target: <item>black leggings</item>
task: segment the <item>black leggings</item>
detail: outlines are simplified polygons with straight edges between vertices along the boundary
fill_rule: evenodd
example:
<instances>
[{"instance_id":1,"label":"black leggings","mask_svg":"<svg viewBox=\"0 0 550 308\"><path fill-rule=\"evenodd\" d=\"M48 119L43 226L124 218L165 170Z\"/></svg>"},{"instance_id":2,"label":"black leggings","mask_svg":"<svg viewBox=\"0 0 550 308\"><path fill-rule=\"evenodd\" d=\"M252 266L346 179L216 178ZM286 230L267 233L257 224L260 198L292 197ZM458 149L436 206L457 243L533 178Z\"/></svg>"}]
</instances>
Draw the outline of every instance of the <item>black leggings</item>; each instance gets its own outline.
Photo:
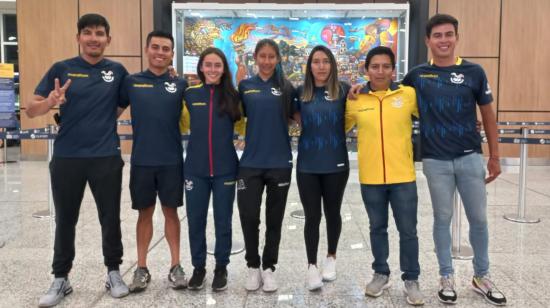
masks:
<instances>
[{"instance_id":1,"label":"black leggings","mask_svg":"<svg viewBox=\"0 0 550 308\"><path fill-rule=\"evenodd\" d=\"M237 179L237 196L239 212L246 250L245 257L248 267L257 268L261 265L264 270L270 268L275 271L275 266L278 262L278 255L281 236L281 231L285 210L288 192L290 184L292 168L264 169L240 167ZM265 213L265 222L266 226L265 235L265 241L262 258L260 259L258 248L259 244L259 232L261 207L264 188L266 188Z\"/></svg>"},{"instance_id":2,"label":"black leggings","mask_svg":"<svg viewBox=\"0 0 550 308\"><path fill-rule=\"evenodd\" d=\"M337 249L338 241L340 236L342 224L340 212L343 197L349 174L349 170L340 172L325 174L318 174L297 172L297 181L301 202L303 206L305 214L305 221L304 234L307 256L309 264L316 264L319 239L319 227L322 215L321 210L321 198L323 201L323 210L325 214L327 231L328 245L328 254L335 254Z\"/></svg>"}]
</instances>

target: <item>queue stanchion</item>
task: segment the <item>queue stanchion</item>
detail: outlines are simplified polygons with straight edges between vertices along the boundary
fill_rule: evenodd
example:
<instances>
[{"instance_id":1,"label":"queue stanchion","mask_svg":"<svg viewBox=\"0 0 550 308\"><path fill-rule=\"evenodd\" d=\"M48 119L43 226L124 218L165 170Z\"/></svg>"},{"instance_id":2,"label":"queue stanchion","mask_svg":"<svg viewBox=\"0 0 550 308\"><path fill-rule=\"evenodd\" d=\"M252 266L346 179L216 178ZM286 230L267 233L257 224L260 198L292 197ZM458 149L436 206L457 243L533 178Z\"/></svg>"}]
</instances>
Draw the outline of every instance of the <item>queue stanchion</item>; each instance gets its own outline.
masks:
<instances>
[{"instance_id":1,"label":"queue stanchion","mask_svg":"<svg viewBox=\"0 0 550 308\"><path fill-rule=\"evenodd\" d=\"M2 132L5 137L4 136L3 143L3 161L0 162L1 163L5 164L10 163L14 163L17 161L9 161L8 158L8 139L9 141L8 133L8 129L6 128L2 128Z\"/></svg>"},{"instance_id":2,"label":"queue stanchion","mask_svg":"<svg viewBox=\"0 0 550 308\"><path fill-rule=\"evenodd\" d=\"M504 215L505 219L513 222L524 223L538 223L541 221L538 218L526 217L525 213L526 211L525 207L526 205L526 174L528 165L527 161L528 157L528 143L521 143L520 148L520 159L519 182L518 205L517 214L508 214ZM527 138L529 133L528 127L522 127L521 130L522 138Z\"/></svg>"},{"instance_id":3,"label":"queue stanchion","mask_svg":"<svg viewBox=\"0 0 550 308\"><path fill-rule=\"evenodd\" d=\"M51 183L51 178L49 175L48 180L48 209L44 210L38 211L32 214L33 217L38 218L55 218L55 214L53 204L53 199ZM54 138L53 136L56 132L56 127L53 125L48 125L47 131L50 135L47 141L47 158L48 164L51 160L53 155L53 150ZM50 172L47 173L50 175Z\"/></svg>"},{"instance_id":4,"label":"queue stanchion","mask_svg":"<svg viewBox=\"0 0 550 308\"><path fill-rule=\"evenodd\" d=\"M461 233L462 205L461 198L458 192L459 191L455 191L454 198L454 206L452 224L451 229L452 251L452 258L460 260L469 260L473 259L473 252L471 247L466 245L461 245Z\"/></svg>"},{"instance_id":5,"label":"queue stanchion","mask_svg":"<svg viewBox=\"0 0 550 308\"><path fill-rule=\"evenodd\" d=\"M4 163L8 163L7 147L7 143L8 139L6 139L8 138L4 139L3 144L3 161ZM3 128L4 132L7 132L7 128Z\"/></svg>"}]
</instances>

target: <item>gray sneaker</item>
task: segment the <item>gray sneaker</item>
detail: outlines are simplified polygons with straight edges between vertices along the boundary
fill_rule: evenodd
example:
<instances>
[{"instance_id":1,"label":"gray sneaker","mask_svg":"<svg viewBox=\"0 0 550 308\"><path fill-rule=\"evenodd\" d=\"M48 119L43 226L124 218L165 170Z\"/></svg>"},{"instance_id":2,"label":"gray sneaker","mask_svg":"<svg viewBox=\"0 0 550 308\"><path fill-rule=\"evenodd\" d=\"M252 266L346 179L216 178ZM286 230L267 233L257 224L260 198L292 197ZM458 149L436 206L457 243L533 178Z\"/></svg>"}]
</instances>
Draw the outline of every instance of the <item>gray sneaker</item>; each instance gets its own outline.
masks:
<instances>
[{"instance_id":1,"label":"gray sneaker","mask_svg":"<svg viewBox=\"0 0 550 308\"><path fill-rule=\"evenodd\" d=\"M183 268L178 264L171 269L168 275L168 280L171 288L175 289L175 290L187 288L188 283Z\"/></svg>"},{"instance_id":2,"label":"gray sneaker","mask_svg":"<svg viewBox=\"0 0 550 308\"><path fill-rule=\"evenodd\" d=\"M407 303L414 306L419 306L424 305L424 296L420 290L419 283L417 280L405 280L404 283L405 288L404 290L406 297Z\"/></svg>"},{"instance_id":3,"label":"gray sneaker","mask_svg":"<svg viewBox=\"0 0 550 308\"><path fill-rule=\"evenodd\" d=\"M68 279L69 278L55 278L52 283L48 291L40 298L38 306L41 307L51 307L57 305L66 295L70 294L73 290Z\"/></svg>"},{"instance_id":4,"label":"gray sneaker","mask_svg":"<svg viewBox=\"0 0 550 308\"><path fill-rule=\"evenodd\" d=\"M132 282L129 287L130 292L135 293L137 293L145 290L147 287L151 279L151 276L147 268L143 268L139 267L134 271L134 274Z\"/></svg>"},{"instance_id":5,"label":"gray sneaker","mask_svg":"<svg viewBox=\"0 0 550 308\"><path fill-rule=\"evenodd\" d=\"M378 274L379 273L374 273L372 280L366 285L365 291L365 295L373 297L378 297L382 295L383 291L391 286L391 283L388 275Z\"/></svg>"},{"instance_id":6,"label":"gray sneaker","mask_svg":"<svg viewBox=\"0 0 550 308\"><path fill-rule=\"evenodd\" d=\"M128 287L121 276L120 271L116 270L108 272L107 280L105 284L106 289L110 291L110 295L114 298L120 298L125 296L129 294L129 289Z\"/></svg>"}]
</instances>

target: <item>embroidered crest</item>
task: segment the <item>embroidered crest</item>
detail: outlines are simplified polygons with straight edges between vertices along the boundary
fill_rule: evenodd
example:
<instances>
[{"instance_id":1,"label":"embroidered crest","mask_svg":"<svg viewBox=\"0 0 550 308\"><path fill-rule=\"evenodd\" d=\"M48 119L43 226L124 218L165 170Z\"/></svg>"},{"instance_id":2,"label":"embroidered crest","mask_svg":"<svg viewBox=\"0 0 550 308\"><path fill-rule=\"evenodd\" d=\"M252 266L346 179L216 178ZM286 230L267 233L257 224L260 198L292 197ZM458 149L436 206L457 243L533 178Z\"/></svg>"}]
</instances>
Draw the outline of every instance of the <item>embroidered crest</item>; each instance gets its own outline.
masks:
<instances>
[{"instance_id":1,"label":"embroidered crest","mask_svg":"<svg viewBox=\"0 0 550 308\"><path fill-rule=\"evenodd\" d=\"M464 74L458 74L453 72L451 75L450 81L455 84L462 84L464 81Z\"/></svg>"},{"instance_id":2,"label":"embroidered crest","mask_svg":"<svg viewBox=\"0 0 550 308\"><path fill-rule=\"evenodd\" d=\"M185 182L185 190L189 191L193 190L193 181L191 180L186 179Z\"/></svg>"},{"instance_id":3,"label":"embroidered crest","mask_svg":"<svg viewBox=\"0 0 550 308\"><path fill-rule=\"evenodd\" d=\"M102 77L102 78L104 81L109 83L114 81L114 73L110 70L108 71L101 71Z\"/></svg>"},{"instance_id":4,"label":"embroidered crest","mask_svg":"<svg viewBox=\"0 0 550 308\"><path fill-rule=\"evenodd\" d=\"M403 106L403 102L401 98L394 98L392 102L391 101L391 105L395 108L401 108Z\"/></svg>"},{"instance_id":5,"label":"embroidered crest","mask_svg":"<svg viewBox=\"0 0 550 308\"><path fill-rule=\"evenodd\" d=\"M166 91L170 93L175 93L177 90L176 84L174 83L166 82L164 83Z\"/></svg>"},{"instance_id":6,"label":"embroidered crest","mask_svg":"<svg viewBox=\"0 0 550 308\"><path fill-rule=\"evenodd\" d=\"M271 93L276 96L281 96L282 94L283 93L279 90L281 89L275 88L271 88Z\"/></svg>"}]
</instances>

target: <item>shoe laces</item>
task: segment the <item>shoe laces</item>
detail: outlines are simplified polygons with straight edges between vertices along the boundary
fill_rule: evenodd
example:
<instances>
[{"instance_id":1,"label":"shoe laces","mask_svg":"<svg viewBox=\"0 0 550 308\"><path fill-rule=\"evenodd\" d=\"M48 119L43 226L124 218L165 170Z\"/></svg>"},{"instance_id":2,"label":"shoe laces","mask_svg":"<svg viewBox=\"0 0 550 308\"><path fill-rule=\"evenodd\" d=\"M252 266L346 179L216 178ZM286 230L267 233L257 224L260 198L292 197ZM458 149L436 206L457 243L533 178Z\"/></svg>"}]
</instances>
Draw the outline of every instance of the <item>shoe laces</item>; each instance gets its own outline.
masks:
<instances>
[{"instance_id":1,"label":"shoe laces","mask_svg":"<svg viewBox=\"0 0 550 308\"><path fill-rule=\"evenodd\" d=\"M440 280L440 284L443 291L454 291L454 281L452 277L453 276L442 276Z\"/></svg>"},{"instance_id":2,"label":"shoe laces","mask_svg":"<svg viewBox=\"0 0 550 308\"><path fill-rule=\"evenodd\" d=\"M501 293L492 281L488 275L484 275L486 276L476 277L479 284L480 283L481 283L483 287L487 289L487 291L491 291L493 293Z\"/></svg>"},{"instance_id":3,"label":"shoe laces","mask_svg":"<svg viewBox=\"0 0 550 308\"><path fill-rule=\"evenodd\" d=\"M170 273L174 278L177 278L182 277L186 274L181 266L182 265L178 265L172 269Z\"/></svg>"},{"instance_id":4,"label":"shoe laces","mask_svg":"<svg viewBox=\"0 0 550 308\"><path fill-rule=\"evenodd\" d=\"M138 279L139 281L144 282L147 280L147 276L148 272L145 269L139 268L134 272L134 280Z\"/></svg>"}]
</instances>

